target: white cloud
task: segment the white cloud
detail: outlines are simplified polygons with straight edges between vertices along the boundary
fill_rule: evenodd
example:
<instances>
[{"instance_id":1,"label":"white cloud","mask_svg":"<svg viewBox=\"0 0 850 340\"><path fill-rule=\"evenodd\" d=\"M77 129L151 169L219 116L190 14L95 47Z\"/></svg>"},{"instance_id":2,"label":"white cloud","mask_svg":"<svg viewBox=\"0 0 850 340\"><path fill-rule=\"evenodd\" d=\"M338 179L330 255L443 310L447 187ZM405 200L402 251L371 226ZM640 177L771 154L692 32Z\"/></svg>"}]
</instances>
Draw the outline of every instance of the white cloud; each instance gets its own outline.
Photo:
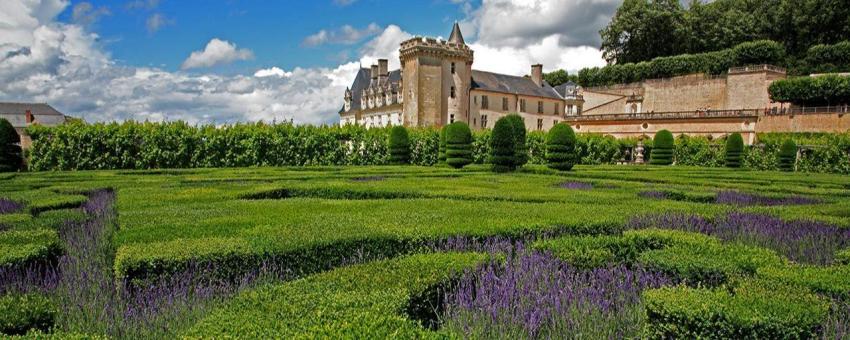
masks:
<instances>
[{"instance_id":1,"label":"white cloud","mask_svg":"<svg viewBox=\"0 0 850 340\"><path fill-rule=\"evenodd\" d=\"M263 69L259 70L254 73L254 76L259 78L266 77L274 76L281 77L288 77L292 76L292 72L287 72L277 67L270 67L272 68Z\"/></svg>"},{"instance_id":2,"label":"white cloud","mask_svg":"<svg viewBox=\"0 0 850 340\"><path fill-rule=\"evenodd\" d=\"M483 0L481 6L471 11L469 16L465 21L466 28L472 28L477 35L479 43L497 47L509 46L514 47L523 47L538 43L541 39L556 35L563 46L599 46L600 42L598 31L608 23L622 0Z\"/></svg>"},{"instance_id":3,"label":"white cloud","mask_svg":"<svg viewBox=\"0 0 850 340\"><path fill-rule=\"evenodd\" d=\"M221 40L216 37L209 41L204 50L192 52L190 56L184 61L181 67L183 70L194 68L209 67L222 64L227 64L239 60L248 60L253 58L253 52L248 49L238 49L236 45L227 41Z\"/></svg>"},{"instance_id":4,"label":"white cloud","mask_svg":"<svg viewBox=\"0 0 850 340\"><path fill-rule=\"evenodd\" d=\"M254 75L227 76L166 71L158 68L125 66L115 62L99 45L97 35L87 32L82 25L57 23L55 17L70 5L66 2L46 1L36 5L30 0L2 0L0 4L0 19L9 25L0 25L0 100L48 102L64 112L90 121L135 120L184 120L190 123L223 123L245 121L291 120L301 124L319 124L337 121L344 88L352 82L359 66L355 61L331 68L298 68L287 70L275 67L257 71ZM235 53L240 58L246 53Z\"/></svg>"},{"instance_id":5,"label":"white cloud","mask_svg":"<svg viewBox=\"0 0 850 340\"><path fill-rule=\"evenodd\" d=\"M372 23L362 29L358 29L350 25L345 25L335 30L322 30L305 38L302 45L309 46L316 46L329 43L342 44L353 44L359 42L365 38L376 34L382 31L380 27L375 23Z\"/></svg>"},{"instance_id":6,"label":"white cloud","mask_svg":"<svg viewBox=\"0 0 850 340\"><path fill-rule=\"evenodd\" d=\"M146 23L146 28L148 32L152 34L158 31L164 27L174 24L174 20L166 17L160 13L154 13L147 18Z\"/></svg>"},{"instance_id":7,"label":"white cloud","mask_svg":"<svg viewBox=\"0 0 850 340\"><path fill-rule=\"evenodd\" d=\"M125 8L129 10L140 9L145 9L149 10L155 8L159 5L160 0L134 0L126 3Z\"/></svg>"},{"instance_id":8,"label":"white cloud","mask_svg":"<svg viewBox=\"0 0 850 340\"><path fill-rule=\"evenodd\" d=\"M95 8L95 6L88 2L81 2L73 7L72 14L72 22L85 26L90 25L97 21L100 17L111 14L110 10L107 7L103 6Z\"/></svg>"},{"instance_id":9,"label":"white cloud","mask_svg":"<svg viewBox=\"0 0 850 340\"><path fill-rule=\"evenodd\" d=\"M399 26L393 25L388 25L383 32L367 43L361 49L361 55L360 62L364 65L370 65L377 62L377 59L385 58L389 60L389 69L395 69L400 67L399 54L399 46L402 41L412 38L411 34L402 30Z\"/></svg>"}]
</instances>

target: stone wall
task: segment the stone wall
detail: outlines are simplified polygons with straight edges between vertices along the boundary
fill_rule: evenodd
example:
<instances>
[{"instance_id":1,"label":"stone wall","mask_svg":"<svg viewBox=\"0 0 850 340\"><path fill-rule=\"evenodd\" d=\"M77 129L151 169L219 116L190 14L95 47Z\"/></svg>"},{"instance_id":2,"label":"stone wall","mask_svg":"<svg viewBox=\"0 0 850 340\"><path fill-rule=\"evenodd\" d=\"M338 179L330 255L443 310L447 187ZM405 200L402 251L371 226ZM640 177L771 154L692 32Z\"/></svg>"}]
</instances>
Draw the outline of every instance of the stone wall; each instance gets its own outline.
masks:
<instances>
[{"instance_id":1,"label":"stone wall","mask_svg":"<svg viewBox=\"0 0 850 340\"><path fill-rule=\"evenodd\" d=\"M807 114L785 115L766 115L760 116L757 124L756 131L760 133L767 132L785 132L789 133L810 132L850 132L850 113L805 113Z\"/></svg>"}]
</instances>

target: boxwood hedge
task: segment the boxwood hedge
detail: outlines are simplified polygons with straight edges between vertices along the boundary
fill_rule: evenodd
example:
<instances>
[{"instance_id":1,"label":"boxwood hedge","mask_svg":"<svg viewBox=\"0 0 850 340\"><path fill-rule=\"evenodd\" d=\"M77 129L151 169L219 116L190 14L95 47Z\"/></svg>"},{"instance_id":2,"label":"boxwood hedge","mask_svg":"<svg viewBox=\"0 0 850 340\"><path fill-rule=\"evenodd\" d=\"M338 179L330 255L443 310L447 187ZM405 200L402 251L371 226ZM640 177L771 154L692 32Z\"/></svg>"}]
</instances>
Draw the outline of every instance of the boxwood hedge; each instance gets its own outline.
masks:
<instances>
[{"instance_id":1,"label":"boxwood hedge","mask_svg":"<svg viewBox=\"0 0 850 340\"><path fill-rule=\"evenodd\" d=\"M574 132L570 126L566 124L557 124L550 129L547 135L546 142L546 156L547 166L553 169L564 171L569 171L577 162L576 137Z\"/></svg>"},{"instance_id":2,"label":"boxwood hedge","mask_svg":"<svg viewBox=\"0 0 850 340\"><path fill-rule=\"evenodd\" d=\"M650 156L650 164L657 165L669 165L673 163L674 147L674 138L671 132L665 129L664 129L657 132L653 140L653 147Z\"/></svg>"},{"instance_id":3,"label":"boxwood hedge","mask_svg":"<svg viewBox=\"0 0 850 340\"><path fill-rule=\"evenodd\" d=\"M472 155L472 133L467 124L463 122L455 122L444 127L445 135L445 141L446 145L445 150L446 163L455 168L461 168L473 162Z\"/></svg>"},{"instance_id":4,"label":"boxwood hedge","mask_svg":"<svg viewBox=\"0 0 850 340\"><path fill-rule=\"evenodd\" d=\"M49 298L42 294L36 293L29 293L25 294L15 293L0 296L0 334L11 335L22 335L32 330L48 331L53 327L57 312L56 307Z\"/></svg>"},{"instance_id":5,"label":"boxwood hedge","mask_svg":"<svg viewBox=\"0 0 850 340\"><path fill-rule=\"evenodd\" d=\"M648 321L644 337L656 339L684 338L742 339L794 339L817 338L819 329L829 310L829 303L826 299L800 289L762 280L747 280L733 287L722 287L711 289L684 287L686 286L668 287L646 291L643 295Z\"/></svg>"},{"instance_id":6,"label":"boxwood hedge","mask_svg":"<svg viewBox=\"0 0 850 340\"><path fill-rule=\"evenodd\" d=\"M417 255L342 268L283 284L265 286L242 294L220 308L213 311L184 334L191 338L227 337L237 334L244 337L261 338L433 338L442 336L427 329L407 311L426 310L433 311L441 306L441 301L423 301L417 297L425 293L432 287L448 281L464 270L471 268L485 260L485 255L470 253L440 253Z\"/></svg>"},{"instance_id":7,"label":"boxwood hedge","mask_svg":"<svg viewBox=\"0 0 850 340\"><path fill-rule=\"evenodd\" d=\"M395 126L390 129L388 144L389 154L389 162L396 165L403 164L408 164L410 161L410 142L407 130L404 126Z\"/></svg>"},{"instance_id":8,"label":"boxwood hedge","mask_svg":"<svg viewBox=\"0 0 850 340\"><path fill-rule=\"evenodd\" d=\"M725 163L726 167L735 168L740 168L742 164L743 155L744 149L744 145L742 136L737 132L731 134L727 137L725 151Z\"/></svg>"}]
</instances>

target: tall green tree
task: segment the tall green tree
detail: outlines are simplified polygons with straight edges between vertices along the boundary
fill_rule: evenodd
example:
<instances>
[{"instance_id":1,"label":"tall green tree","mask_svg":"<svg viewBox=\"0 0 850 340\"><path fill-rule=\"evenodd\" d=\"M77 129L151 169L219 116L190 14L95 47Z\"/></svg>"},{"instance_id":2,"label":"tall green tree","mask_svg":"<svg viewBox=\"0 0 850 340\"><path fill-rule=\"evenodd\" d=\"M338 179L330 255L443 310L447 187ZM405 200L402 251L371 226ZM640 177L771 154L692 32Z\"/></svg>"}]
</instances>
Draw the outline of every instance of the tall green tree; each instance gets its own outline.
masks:
<instances>
[{"instance_id":1,"label":"tall green tree","mask_svg":"<svg viewBox=\"0 0 850 340\"><path fill-rule=\"evenodd\" d=\"M575 83L579 82L577 74L571 76L566 70L560 69L555 71L547 73L543 75L545 81L554 87L571 81Z\"/></svg>"},{"instance_id":2,"label":"tall green tree","mask_svg":"<svg viewBox=\"0 0 850 340\"><path fill-rule=\"evenodd\" d=\"M20 141L20 137L14 128L8 120L0 118L0 172L18 171L23 164L22 159L22 150L19 145Z\"/></svg>"},{"instance_id":3,"label":"tall green tree","mask_svg":"<svg viewBox=\"0 0 850 340\"><path fill-rule=\"evenodd\" d=\"M623 63L644 61L660 56L668 56L682 53L682 46L686 43L685 12L678 0L625 0L615 13L610 23L600 31L602 43L603 58L610 63Z\"/></svg>"}]
</instances>

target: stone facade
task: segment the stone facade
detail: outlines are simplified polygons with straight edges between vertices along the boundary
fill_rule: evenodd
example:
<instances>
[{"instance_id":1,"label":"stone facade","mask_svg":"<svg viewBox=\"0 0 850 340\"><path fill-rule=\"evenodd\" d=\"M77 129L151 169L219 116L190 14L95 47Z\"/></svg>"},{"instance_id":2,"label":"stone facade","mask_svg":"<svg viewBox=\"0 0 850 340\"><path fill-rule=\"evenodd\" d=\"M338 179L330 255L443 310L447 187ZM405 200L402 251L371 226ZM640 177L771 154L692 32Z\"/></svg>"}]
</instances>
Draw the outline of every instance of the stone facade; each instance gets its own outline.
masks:
<instances>
[{"instance_id":1,"label":"stone facade","mask_svg":"<svg viewBox=\"0 0 850 340\"><path fill-rule=\"evenodd\" d=\"M753 143L757 132L846 132L848 124L844 114L832 112L795 116L766 114L782 105L769 101L768 88L773 81L785 78L785 70L771 65L757 65L733 68L723 75L715 76L696 74L603 87L583 88L572 83L552 87L543 80L543 65L531 65L529 76L521 77L473 70L474 53L465 43L456 23L448 41L424 37L416 37L400 43L401 70L387 71L387 60L382 59L370 68L361 68L352 86L346 90L344 107L340 112L340 124L359 124L371 127L394 125L421 127L433 126L440 127L455 121L467 122L474 130L491 128L497 119L515 112L522 117L528 130L546 131L557 123L568 123L579 133L598 133L621 137L653 136L658 130L667 129L675 134L706 135L720 138L733 132L741 132L746 142Z\"/></svg>"},{"instance_id":2,"label":"stone facade","mask_svg":"<svg viewBox=\"0 0 850 340\"><path fill-rule=\"evenodd\" d=\"M58 111L48 104L40 103L0 103L0 118L5 119L11 123L20 136L22 148L26 149L30 148L32 142L30 136L26 134L26 128L32 125L37 125L53 126L65 123L67 119L65 115Z\"/></svg>"}]
</instances>

